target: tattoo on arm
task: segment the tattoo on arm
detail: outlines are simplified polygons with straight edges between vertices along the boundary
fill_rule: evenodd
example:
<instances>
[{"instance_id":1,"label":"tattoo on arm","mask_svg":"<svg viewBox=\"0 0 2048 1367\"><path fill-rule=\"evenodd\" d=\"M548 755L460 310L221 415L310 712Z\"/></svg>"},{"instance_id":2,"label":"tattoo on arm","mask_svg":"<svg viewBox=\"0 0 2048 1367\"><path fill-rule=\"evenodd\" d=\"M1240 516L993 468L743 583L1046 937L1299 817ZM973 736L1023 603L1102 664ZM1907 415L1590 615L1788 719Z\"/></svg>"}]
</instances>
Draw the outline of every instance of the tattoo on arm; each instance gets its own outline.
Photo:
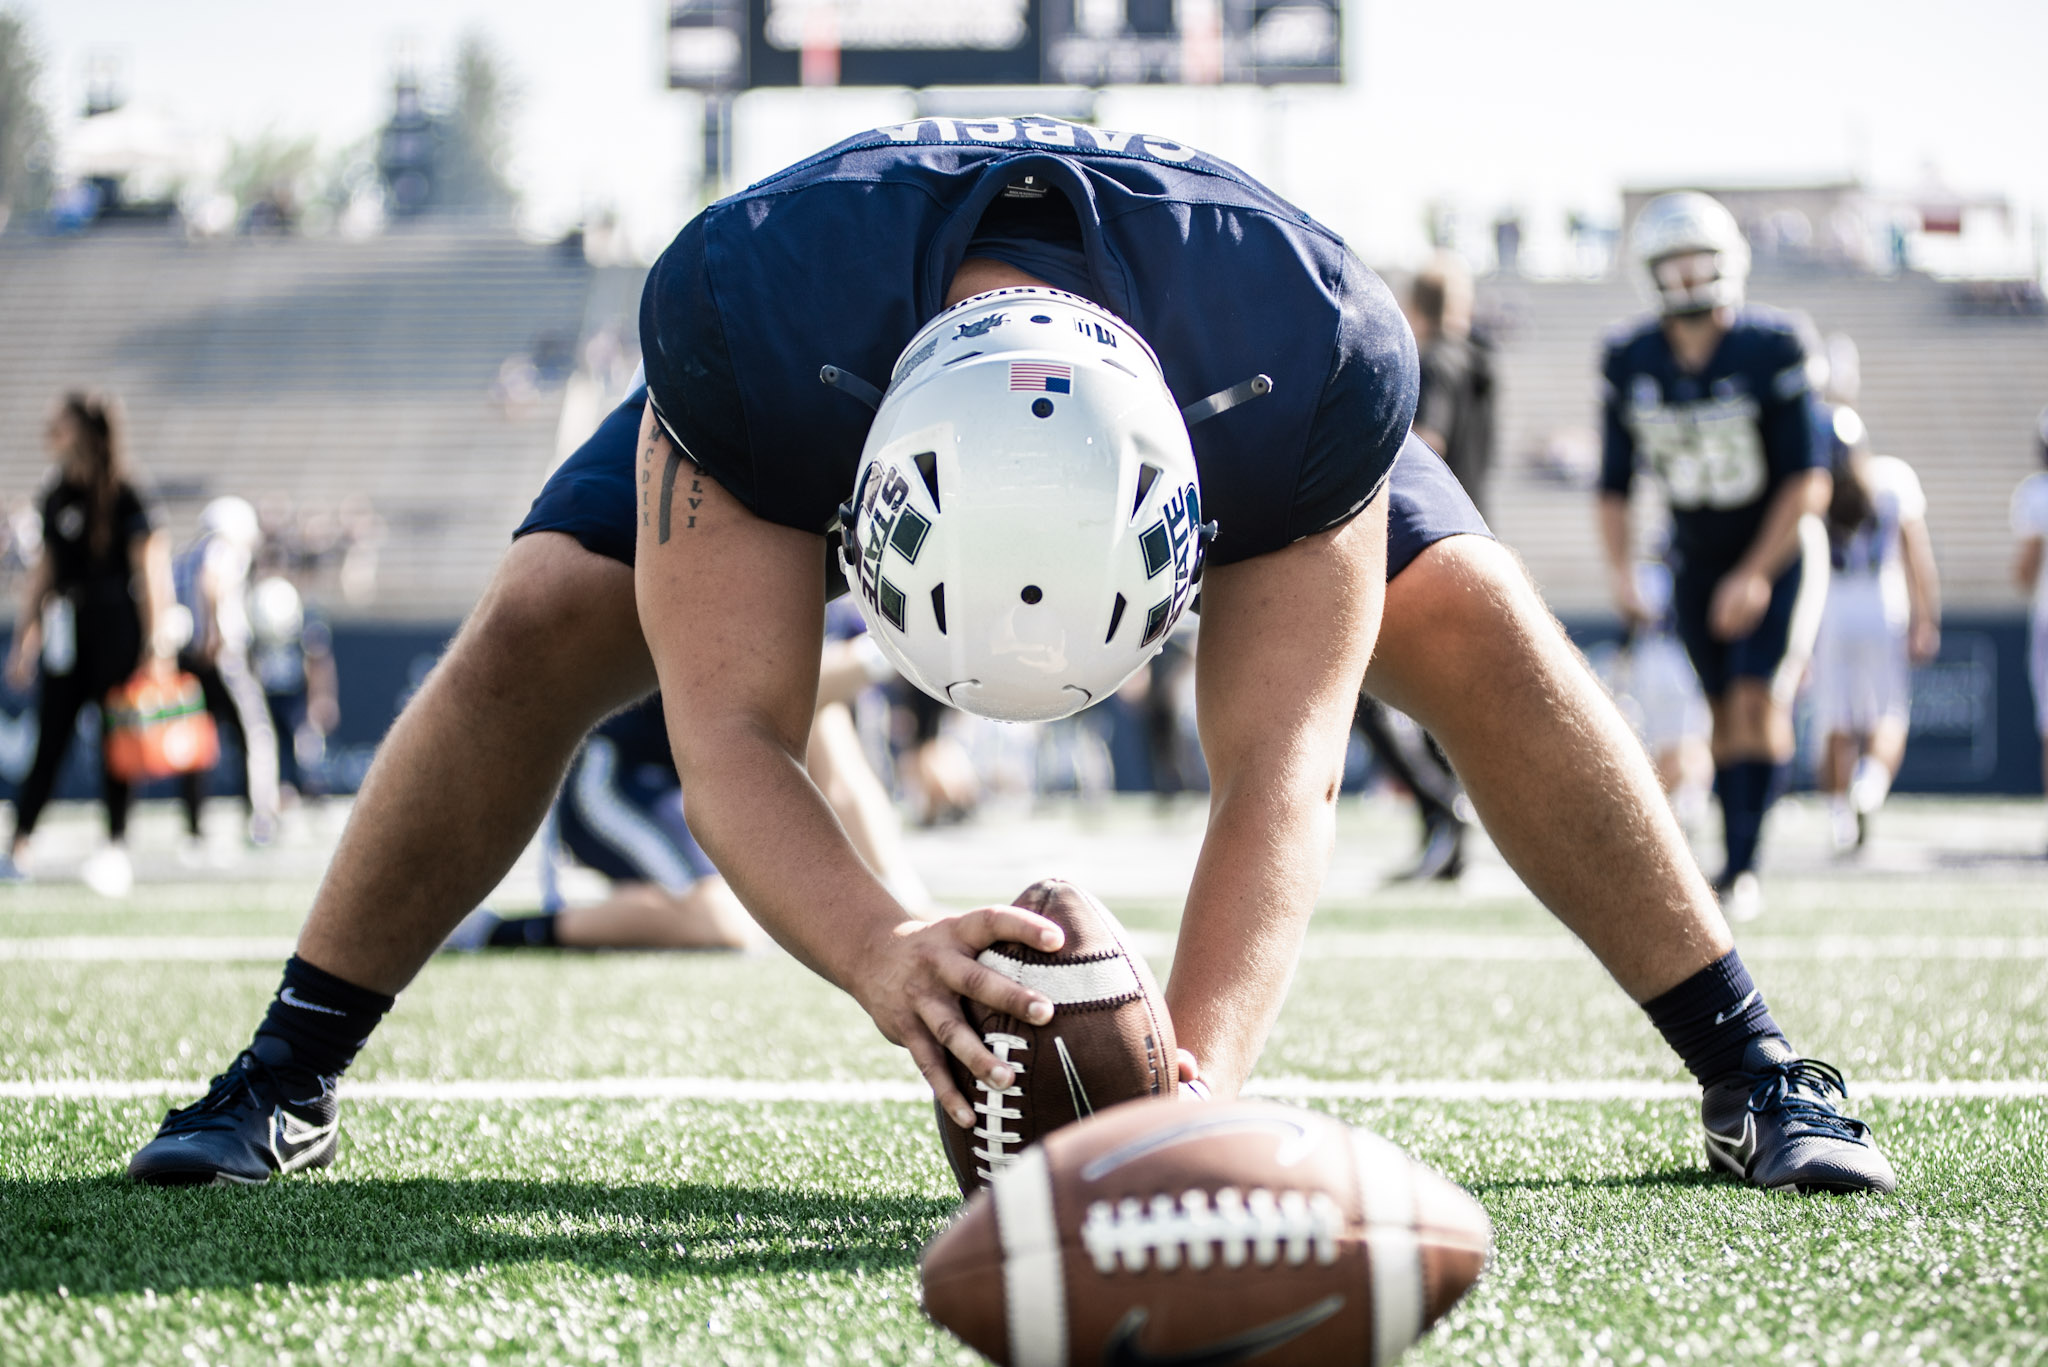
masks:
<instances>
[{"instance_id":1,"label":"tattoo on arm","mask_svg":"<svg viewBox=\"0 0 2048 1367\"><path fill-rule=\"evenodd\" d=\"M664 468L660 495L658 541L664 545L670 540L672 528L672 505L674 488L682 460L680 452L671 445ZM693 517L690 525L694 525Z\"/></svg>"},{"instance_id":2,"label":"tattoo on arm","mask_svg":"<svg viewBox=\"0 0 2048 1367\"><path fill-rule=\"evenodd\" d=\"M684 459L683 452L671 442L664 462L659 494L657 537L660 544L668 543L673 533L673 505L676 484ZM640 497L643 529L650 524L654 500L651 489L654 457L663 439L657 434L647 442L640 465ZM687 498L689 511L686 515L685 530L696 526L696 510L701 507L704 491L700 476L692 473Z\"/></svg>"}]
</instances>

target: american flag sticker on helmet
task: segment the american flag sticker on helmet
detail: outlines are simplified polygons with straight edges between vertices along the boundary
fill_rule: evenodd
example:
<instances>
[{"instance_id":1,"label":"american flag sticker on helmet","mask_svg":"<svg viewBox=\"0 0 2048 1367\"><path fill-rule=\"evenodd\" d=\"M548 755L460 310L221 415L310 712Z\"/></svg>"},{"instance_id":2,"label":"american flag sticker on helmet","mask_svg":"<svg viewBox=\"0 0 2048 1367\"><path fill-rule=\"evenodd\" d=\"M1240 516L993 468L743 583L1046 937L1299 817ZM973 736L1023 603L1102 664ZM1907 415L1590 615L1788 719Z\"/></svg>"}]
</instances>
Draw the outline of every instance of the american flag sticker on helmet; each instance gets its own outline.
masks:
<instances>
[{"instance_id":1,"label":"american flag sticker on helmet","mask_svg":"<svg viewBox=\"0 0 2048 1367\"><path fill-rule=\"evenodd\" d=\"M1072 366L1064 363L1019 361L1010 363L1010 391L1070 393L1072 384Z\"/></svg>"}]
</instances>

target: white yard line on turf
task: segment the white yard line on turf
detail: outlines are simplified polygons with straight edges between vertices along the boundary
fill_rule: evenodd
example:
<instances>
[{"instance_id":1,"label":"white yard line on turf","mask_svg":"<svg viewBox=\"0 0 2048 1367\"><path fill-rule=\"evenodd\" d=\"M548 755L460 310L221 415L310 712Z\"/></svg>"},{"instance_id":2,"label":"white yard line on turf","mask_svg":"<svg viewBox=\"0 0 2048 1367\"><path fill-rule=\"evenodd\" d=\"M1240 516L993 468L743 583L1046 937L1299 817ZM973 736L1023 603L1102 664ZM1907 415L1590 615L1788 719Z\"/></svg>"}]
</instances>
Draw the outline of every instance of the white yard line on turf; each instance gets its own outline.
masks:
<instances>
[{"instance_id":1,"label":"white yard line on turf","mask_svg":"<svg viewBox=\"0 0 2048 1367\"><path fill-rule=\"evenodd\" d=\"M614 1077L570 1080L515 1079L434 1081L407 1080L343 1082L343 1095L361 1101L452 1101L506 1103L547 1100L876 1103L929 1102L929 1091L918 1081L796 1081L685 1077ZM1557 1080L1491 1080L1435 1079L1378 1081L1279 1078L1253 1081L1247 1094L1291 1101L1315 1100L1533 1102L1696 1101L1698 1087L1686 1082L1615 1079ZM206 1085L198 1080L162 1079L124 1080L79 1078L0 1081L0 1100L125 1100L203 1094ZM2048 1079L1853 1082L1855 1096L1908 1101L1959 1100L2048 1100Z\"/></svg>"},{"instance_id":2,"label":"white yard line on turf","mask_svg":"<svg viewBox=\"0 0 2048 1367\"><path fill-rule=\"evenodd\" d=\"M1417 961L1574 961L1591 957L1577 941L1562 935L1457 933L1310 931L1305 956L1320 959ZM1915 960L2048 960L2048 936L2025 937L1880 935L1762 936L1743 937L1744 958L1840 961ZM0 961L123 961L282 962L294 951L294 942L287 938L182 936L60 936L0 938ZM1175 944L1171 933L1151 931L1130 936L1137 948L1149 957L1170 958Z\"/></svg>"}]
</instances>

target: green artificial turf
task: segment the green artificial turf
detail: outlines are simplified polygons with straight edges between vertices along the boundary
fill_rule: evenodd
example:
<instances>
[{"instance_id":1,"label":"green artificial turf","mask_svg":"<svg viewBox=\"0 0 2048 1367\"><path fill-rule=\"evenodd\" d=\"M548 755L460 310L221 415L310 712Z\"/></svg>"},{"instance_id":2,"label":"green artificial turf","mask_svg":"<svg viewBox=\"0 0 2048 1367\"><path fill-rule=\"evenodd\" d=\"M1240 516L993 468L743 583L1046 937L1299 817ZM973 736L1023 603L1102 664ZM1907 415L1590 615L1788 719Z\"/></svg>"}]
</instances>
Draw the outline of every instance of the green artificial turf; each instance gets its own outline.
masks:
<instances>
[{"instance_id":1,"label":"green artificial turf","mask_svg":"<svg viewBox=\"0 0 2048 1367\"><path fill-rule=\"evenodd\" d=\"M919 1105L732 1105L605 1102L351 1104L338 1167L253 1190L150 1190L117 1176L130 1144L154 1124L155 1108L128 1103L47 1102L0 1107L0 1200L7 1252L0 1264L0 1361L337 1361L644 1362L970 1361L922 1318L915 1301L916 1253L955 1208L927 1109ZM1468 1187L1494 1217L1498 1253L1489 1275L1411 1361L1521 1363L1604 1361L2031 1361L2047 1349L2048 1115L2039 1103L1928 1102L1867 1104L1901 1172L1896 1197L1789 1197L1737 1188L1702 1171L1691 1117L1681 1104L1370 1104L1333 1107L1344 1119L1378 1129Z\"/></svg>"},{"instance_id":2,"label":"green artificial turf","mask_svg":"<svg viewBox=\"0 0 2048 1367\"><path fill-rule=\"evenodd\" d=\"M917 1252L956 1208L928 1106L906 1103L348 1100L338 1165L255 1189L153 1191L119 1175L173 1098L0 1100L0 1364L974 1362L920 1313L915 1296ZM1471 1190L1494 1218L1498 1256L1476 1290L1407 1360L1414 1363L2048 1363L2048 1102L1854 1098L1900 1170L1898 1195L1797 1198L1747 1190L1706 1174L1688 1102L1337 1102L1317 1106L1384 1133ZM1635 1008L1494 865L1455 889L1330 890L1260 1074L1330 1080L1681 1081L1684 1075ZM1865 1081L2048 1079L2048 864L1916 855L1893 868L1836 866L1793 849L1767 884L1771 913L1739 936L1777 1015L1803 1047ZM364 1082L701 1077L788 1083L915 1079L854 1004L781 956L496 954L439 959L406 994L350 1077ZM278 980L274 961L28 959L0 957L0 1080L206 1078L239 1048ZM0 891L0 939L291 936L312 890L306 880L184 882L111 905L61 883ZM1951 834L1991 818L2020 829L2028 808L1899 803L1887 819ZM1126 805L1105 819L1110 837L1186 842L1188 821ZM1167 932L1178 914L1170 890L1139 891L1116 905L1135 928ZM1406 837L1391 821L1340 820L1339 875L1347 840ZM970 830L949 899L975 899ZM1031 826L1049 848L1088 823L1058 817Z\"/></svg>"}]
</instances>

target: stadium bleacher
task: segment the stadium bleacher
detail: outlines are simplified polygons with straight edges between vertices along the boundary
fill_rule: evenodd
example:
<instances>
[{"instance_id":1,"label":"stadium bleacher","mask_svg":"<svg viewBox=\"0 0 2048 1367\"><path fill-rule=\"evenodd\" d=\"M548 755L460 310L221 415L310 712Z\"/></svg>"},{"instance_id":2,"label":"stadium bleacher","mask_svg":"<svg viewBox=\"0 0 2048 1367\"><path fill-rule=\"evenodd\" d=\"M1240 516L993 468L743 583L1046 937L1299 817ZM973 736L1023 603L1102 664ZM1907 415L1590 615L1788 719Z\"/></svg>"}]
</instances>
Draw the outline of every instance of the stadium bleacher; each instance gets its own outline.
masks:
<instances>
[{"instance_id":1,"label":"stadium bleacher","mask_svg":"<svg viewBox=\"0 0 2048 1367\"><path fill-rule=\"evenodd\" d=\"M604 411L602 386L549 377L517 394L505 394L500 370L544 348L574 364L585 338L612 327L630 346L641 271L587 266L578 254L472 228L423 226L360 241L280 237L190 241L165 229L105 229L70 239L0 236L0 490L27 492L44 477L40 430L50 399L72 385L111 389L127 400L135 453L166 496L174 530L182 534L209 496L287 494L302 507L334 506L350 494L367 495L387 527L376 598L332 607L343 617L454 622L469 608L544 473ZM2006 496L2031 466L2032 416L2048 397L2048 328L2039 317L1987 317L1958 310L1955 284L1927 278L1760 274L1753 296L1808 313L1823 332L1848 331L1863 353L1863 413L1879 450L1904 457L1921 471L1949 603L1992 611L2019 609L2007 582ZM1597 355L1602 334L1640 308L1628 281L1538 281L1497 277L1481 283L1481 314L1498 322L1501 442L1492 499L1496 528L1524 557L1557 611L1597 615L1607 608L1589 493L1548 473L1537 456L1547 446L1597 451ZM1643 523L1654 526L1657 500L1642 499Z\"/></svg>"},{"instance_id":2,"label":"stadium bleacher","mask_svg":"<svg viewBox=\"0 0 2048 1367\"><path fill-rule=\"evenodd\" d=\"M594 274L581 257L504 233L426 226L359 241L258 236L194 241L160 227L103 227L76 237L0 236L0 488L15 498L39 486L47 468L40 434L51 402L68 387L108 389L126 401L133 454L164 496L174 533L183 539L205 499L231 492L257 499L282 492L301 508L335 508L351 495L365 495L387 527L377 595L366 603L329 605L340 614L395 620L455 621L468 609L557 453L560 377L505 395L500 370L541 352L573 361Z\"/></svg>"}]
</instances>

